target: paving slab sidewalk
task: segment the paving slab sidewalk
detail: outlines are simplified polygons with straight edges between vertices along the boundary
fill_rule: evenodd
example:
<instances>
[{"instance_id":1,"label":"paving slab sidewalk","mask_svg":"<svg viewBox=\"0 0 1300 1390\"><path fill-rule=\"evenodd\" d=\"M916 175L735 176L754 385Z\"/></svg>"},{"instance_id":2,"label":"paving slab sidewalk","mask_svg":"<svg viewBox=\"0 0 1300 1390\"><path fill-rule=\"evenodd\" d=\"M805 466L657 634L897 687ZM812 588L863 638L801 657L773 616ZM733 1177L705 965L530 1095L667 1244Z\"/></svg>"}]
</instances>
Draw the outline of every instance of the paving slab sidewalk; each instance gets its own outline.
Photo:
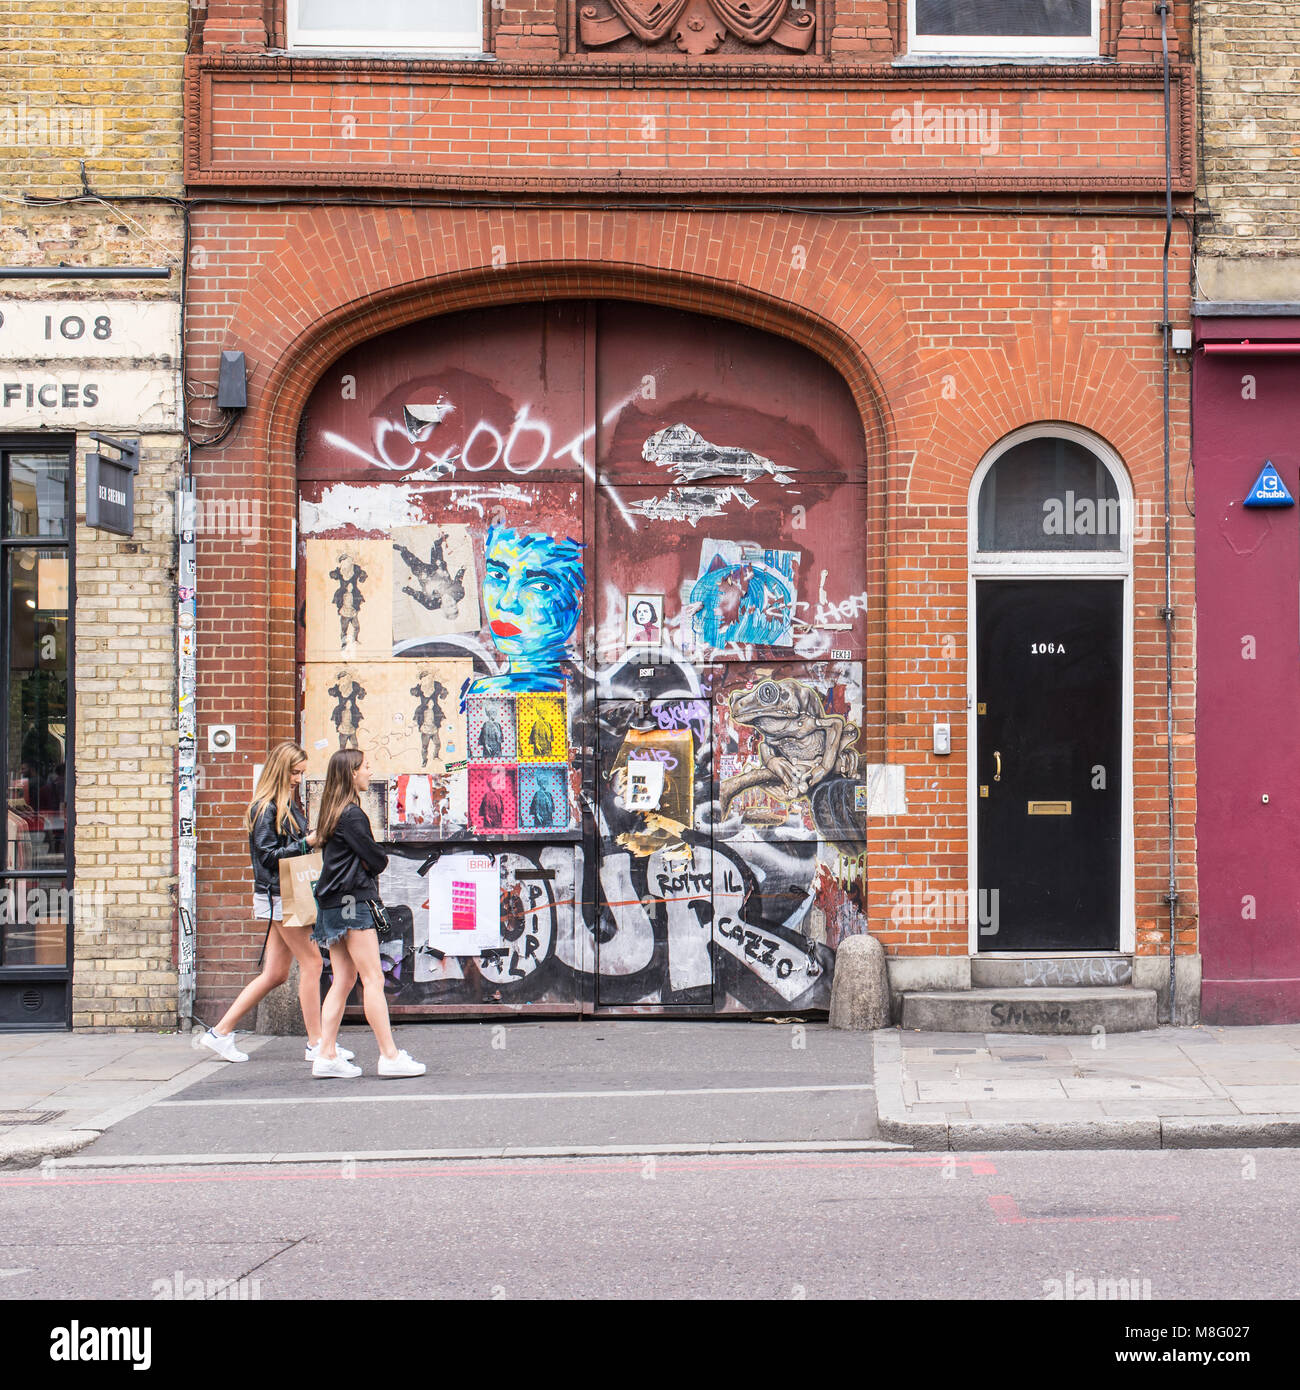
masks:
<instances>
[{"instance_id":1,"label":"paving slab sidewalk","mask_svg":"<svg viewBox=\"0 0 1300 1390\"><path fill-rule=\"evenodd\" d=\"M25 1033L0 1035L0 1168L32 1166L45 1158L68 1155L96 1140L108 1127L228 1065L194 1046L190 1036L182 1033L115 1032L111 1033ZM271 1039L240 1035L241 1049L258 1049Z\"/></svg>"},{"instance_id":2,"label":"paving slab sidewalk","mask_svg":"<svg viewBox=\"0 0 1300 1390\"><path fill-rule=\"evenodd\" d=\"M1196 1027L1077 1037L881 1030L872 1037L880 1137L918 1149L941 1150L1264 1147L1300 1147L1300 1024L1253 1027Z\"/></svg>"}]
</instances>

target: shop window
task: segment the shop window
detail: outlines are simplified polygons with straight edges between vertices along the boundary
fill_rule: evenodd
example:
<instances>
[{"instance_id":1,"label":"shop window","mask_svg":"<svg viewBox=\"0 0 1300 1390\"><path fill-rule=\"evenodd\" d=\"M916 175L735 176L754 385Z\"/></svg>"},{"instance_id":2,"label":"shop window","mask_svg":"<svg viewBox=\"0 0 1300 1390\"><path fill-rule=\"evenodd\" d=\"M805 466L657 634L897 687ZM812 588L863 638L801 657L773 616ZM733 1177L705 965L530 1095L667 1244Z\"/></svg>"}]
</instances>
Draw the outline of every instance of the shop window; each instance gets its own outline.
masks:
<instances>
[{"instance_id":1,"label":"shop window","mask_svg":"<svg viewBox=\"0 0 1300 1390\"><path fill-rule=\"evenodd\" d=\"M1028 56L1097 56L1100 50L1101 0L999 0L999 4L983 0L910 0L908 7L908 49L913 55Z\"/></svg>"},{"instance_id":2,"label":"shop window","mask_svg":"<svg viewBox=\"0 0 1300 1390\"><path fill-rule=\"evenodd\" d=\"M379 52L417 52L452 54L476 54L482 51L482 0L441 0L435 5L426 0L370 0L362 7L353 0L287 0L287 46L292 49L338 50L345 49Z\"/></svg>"},{"instance_id":3,"label":"shop window","mask_svg":"<svg viewBox=\"0 0 1300 1390\"><path fill-rule=\"evenodd\" d=\"M4 492L3 532L0 536L0 628L3 634L5 718L0 733L8 785L7 828L0 870L0 967L65 967L71 863L67 818L71 792L69 544L71 457L67 449L0 446L0 484Z\"/></svg>"},{"instance_id":4,"label":"shop window","mask_svg":"<svg viewBox=\"0 0 1300 1390\"><path fill-rule=\"evenodd\" d=\"M991 467L981 486L978 503L978 547L980 551L1120 551L1125 528L1119 491L1108 467L1096 454L1075 441L1051 436L1028 439L1006 451Z\"/></svg>"}]
</instances>

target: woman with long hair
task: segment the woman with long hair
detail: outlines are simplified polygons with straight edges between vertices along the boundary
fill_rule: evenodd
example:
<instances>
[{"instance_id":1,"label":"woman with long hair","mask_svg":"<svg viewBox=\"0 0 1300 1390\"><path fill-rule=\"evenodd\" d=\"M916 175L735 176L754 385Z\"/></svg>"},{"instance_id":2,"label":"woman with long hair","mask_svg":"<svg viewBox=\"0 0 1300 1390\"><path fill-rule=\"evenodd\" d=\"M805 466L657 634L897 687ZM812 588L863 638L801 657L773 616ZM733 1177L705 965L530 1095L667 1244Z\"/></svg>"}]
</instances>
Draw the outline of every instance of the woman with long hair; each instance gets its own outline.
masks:
<instances>
[{"instance_id":1,"label":"woman with long hair","mask_svg":"<svg viewBox=\"0 0 1300 1390\"><path fill-rule=\"evenodd\" d=\"M307 1037L306 1060L314 1061L320 1033L320 978L323 960L311 941L309 929L283 926L279 868L281 859L307 854L317 845L317 836L308 833L307 818L297 798L308 760L302 747L286 740L270 752L245 815L254 877L254 919L268 923L258 976L245 987L219 1023L200 1036L200 1042L228 1062L244 1062L248 1056L236 1047L232 1031L240 1018L289 977L291 960L299 963L299 996Z\"/></svg>"},{"instance_id":2,"label":"woman with long hair","mask_svg":"<svg viewBox=\"0 0 1300 1390\"><path fill-rule=\"evenodd\" d=\"M356 1077L362 1070L349 1061L350 1055L337 1047L337 1036L347 998L359 976L362 982L364 1013L380 1047L379 1077L421 1076L427 1068L395 1045L389 1021L375 919L370 904L382 906L377 882L389 859L374 841L370 824L359 800L370 784L368 757L356 748L336 751L328 763L316 833L323 850L322 872L316 886L318 913L313 939L330 953L333 980L323 1005L321 1041L312 1069L313 1077Z\"/></svg>"}]
</instances>

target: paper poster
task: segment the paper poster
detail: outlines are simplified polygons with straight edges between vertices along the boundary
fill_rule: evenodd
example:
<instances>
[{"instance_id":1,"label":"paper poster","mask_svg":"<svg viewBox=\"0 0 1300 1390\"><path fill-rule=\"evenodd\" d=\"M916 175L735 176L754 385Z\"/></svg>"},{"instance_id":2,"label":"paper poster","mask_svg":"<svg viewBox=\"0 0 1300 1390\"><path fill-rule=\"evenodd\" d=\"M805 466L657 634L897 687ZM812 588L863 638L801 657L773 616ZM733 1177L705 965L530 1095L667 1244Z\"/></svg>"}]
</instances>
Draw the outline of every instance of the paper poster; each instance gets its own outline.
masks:
<instances>
[{"instance_id":1,"label":"paper poster","mask_svg":"<svg viewBox=\"0 0 1300 1390\"><path fill-rule=\"evenodd\" d=\"M471 828L482 833L513 832L518 828L518 799L515 767L500 764L470 765L468 784L468 809Z\"/></svg>"},{"instance_id":2,"label":"paper poster","mask_svg":"<svg viewBox=\"0 0 1300 1390\"><path fill-rule=\"evenodd\" d=\"M628 811L654 811L659 809L665 782L664 764L656 758L633 757L627 761L627 787L624 802Z\"/></svg>"},{"instance_id":3,"label":"paper poster","mask_svg":"<svg viewBox=\"0 0 1300 1390\"><path fill-rule=\"evenodd\" d=\"M699 647L720 650L732 644L778 647L793 647L793 623L797 593L798 551L766 549L757 543L707 539L702 542L699 575L690 589L691 625Z\"/></svg>"},{"instance_id":4,"label":"paper poster","mask_svg":"<svg viewBox=\"0 0 1300 1390\"><path fill-rule=\"evenodd\" d=\"M392 547L387 540L310 539L305 542L305 660L310 661L350 661L383 660L391 658L392 596Z\"/></svg>"},{"instance_id":5,"label":"paper poster","mask_svg":"<svg viewBox=\"0 0 1300 1390\"><path fill-rule=\"evenodd\" d=\"M307 663L304 668L305 689L302 728L310 776L323 776L330 756L340 748L356 748L369 754L372 776L385 778L403 773L443 774L449 764L466 760L465 720L459 709L459 690L473 669L469 660L369 662L365 663Z\"/></svg>"},{"instance_id":6,"label":"paper poster","mask_svg":"<svg viewBox=\"0 0 1300 1390\"><path fill-rule=\"evenodd\" d=\"M567 829L569 825L568 791L569 773L568 765L521 764L518 770L519 829L524 830L556 830Z\"/></svg>"},{"instance_id":7,"label":"paper poster","mask_svg":"<svg viewBox=\"0 0 1300 1390\"><path fill-rule=\"evenodd\" d=\"M447 956L476 956L486 950L501 949L502 943L500 924L500 876L496 862L488 856L470 855L446 855L431 867L428 877L428 945Z\"/></svg>"},{"instance_id":8,"label":"paper poster","mask_svg":"<svg viewBox=\"0 0 1300 1390\"><path fill-rule=\"evenodd\" d=\"M388 832L388 793L386 781L379 779L372 781L367 791L360 795L360 805L370 824L373 837L379 842L384 842ZM303 804L308 817L308 824L313 827L317 824L324 784L323 780L309 776L304 779L301 790Z\"/></svg>"},{"instance_id":9,"label":"paper poster","mask_svg":"<svg viewBox=\"0 0 1300 1390\"><path fill-rule=\"evenodd\" d=\"M628 648L639 647L657 647L661 646L664 605L664 596L660 594L628 594L626 602L626 644Z\"/></svg>"},{"instance_id":10,"label":"paper poster","mask_svg":"<svg viewBox=\"0 0 1300 1390\"><path fill-rule=\"evenodd\" d=\"M478 633L480 626L479 591L470 528L462 525L396 528L392 533L392 655L397 656L405 649L450 633Z\"/></svg>"},{"instance_id":11,"label":"paper poster","mask_svg":"<svg viewBox=\"0 0 1300 1390\"><path fill-rule=\"evenodd\" d=\"M472 695L467 697L466 710L469 756L476 762L492 762L513 763L518 760L518 748L516 734L516 697L508 694L494 695Z\"/></svg>"},{"instance_id":12,"label":"paper poster","mask_svg":"<svg viewBox=\"0 0 1300 1390\"><path fill-rule=\"evenodd\" d=\"M565 696L553 694L545 695L522 694L517 697L516 710L518 761L548 763L566 761L568 757Z\"/></svg>"},{"instance_id":13,"label":"paper poster","mask_svg":"<svg viewBox=\"0 0 1300 1390\"><path fill-rule=\"evenodd\" d=\"M467 829L467 770L462 768L440 777L402 774L390 779L388 785L388 818L390 834L403 839L419 839L421 830L432 836L453 833Z\"/></svg>"}]
</instances>

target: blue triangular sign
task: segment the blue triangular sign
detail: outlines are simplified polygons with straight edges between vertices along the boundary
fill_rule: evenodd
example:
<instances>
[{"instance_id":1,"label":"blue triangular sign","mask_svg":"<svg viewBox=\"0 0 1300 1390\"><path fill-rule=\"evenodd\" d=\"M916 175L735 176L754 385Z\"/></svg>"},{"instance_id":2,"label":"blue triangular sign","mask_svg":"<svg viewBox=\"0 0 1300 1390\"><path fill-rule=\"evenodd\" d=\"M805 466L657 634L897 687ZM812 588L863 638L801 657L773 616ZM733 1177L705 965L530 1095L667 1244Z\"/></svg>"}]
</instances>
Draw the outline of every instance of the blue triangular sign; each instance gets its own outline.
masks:
<instances>
[{"instance_id":1,"label":"blue triangular sign","mask_svg":"<svg viewBox=\"0 0 1300 1390\"><path fill-rule=\"evenodd\" d=\"M1271 461L1266 461L1265 465L1248 494L1243 505L1247 507L1288 507L1296 504Z\"/></svg>"}]
</instances>

